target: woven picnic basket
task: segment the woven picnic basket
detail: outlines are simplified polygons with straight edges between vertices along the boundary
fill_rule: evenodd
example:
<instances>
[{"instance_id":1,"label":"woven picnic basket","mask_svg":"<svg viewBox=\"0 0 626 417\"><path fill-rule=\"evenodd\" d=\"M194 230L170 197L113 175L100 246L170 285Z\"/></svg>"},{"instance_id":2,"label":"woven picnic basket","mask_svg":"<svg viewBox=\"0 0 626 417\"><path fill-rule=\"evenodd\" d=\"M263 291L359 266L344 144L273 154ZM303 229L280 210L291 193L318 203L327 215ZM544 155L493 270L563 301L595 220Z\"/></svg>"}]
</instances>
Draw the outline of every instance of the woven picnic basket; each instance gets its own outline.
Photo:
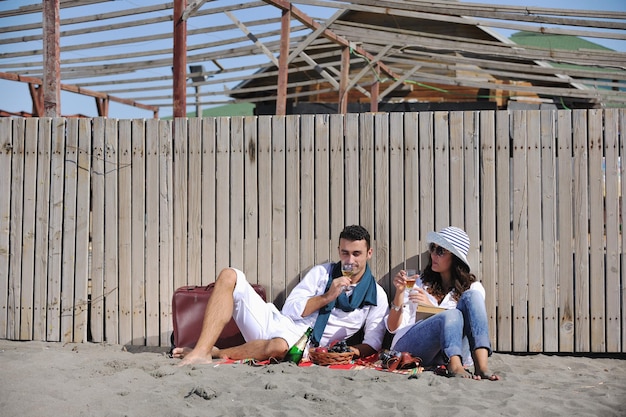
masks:
<instances>
[{"instance_id":1,"label":"woven picnic basket","mask_svg":"<svg viewBox=\"0 0 626 417\"><path fill-rule=\"evenodd\" d=\"M342 364L350 364L354 355L354 352L345 352L341 353L333 352L327 352L309 351L309 358L314 364L324 366Z\"/></svg>"}]
</instances>

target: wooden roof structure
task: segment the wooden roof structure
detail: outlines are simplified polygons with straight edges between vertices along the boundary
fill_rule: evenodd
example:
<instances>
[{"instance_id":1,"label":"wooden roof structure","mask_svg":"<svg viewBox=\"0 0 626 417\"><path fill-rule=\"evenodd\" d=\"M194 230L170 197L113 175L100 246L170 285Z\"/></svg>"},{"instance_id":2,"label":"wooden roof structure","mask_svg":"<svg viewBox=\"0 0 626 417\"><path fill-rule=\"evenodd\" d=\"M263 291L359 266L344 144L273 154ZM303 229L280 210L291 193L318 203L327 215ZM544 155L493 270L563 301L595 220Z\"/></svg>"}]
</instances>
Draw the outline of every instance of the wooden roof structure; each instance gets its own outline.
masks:
<instances>
[{"instance_id":1,"label":"wooden roof structure","mask_svg":"<svg viewBox=\"0 0 626 417\"><path fill-rule=\"evenodd\" d=\"M181 18L186 24L184 63L191 69L183 79L187 106L208 106L241 101L259 103L280 102L335 101L340 111L346 111L349 101L367 103L375 111L380 103L403 103L436 100L462 100L463 95L475 101L485 97L500 106L512 99L559 103L567 107L626 106L626 53L609 50L573 50L517 45L491 29L626 41L626 13L620 11L571 10L445 1L411 0L359 0L355 1L307 0L289 1L279 0L185 0ZM175 107L175 95L174 2L144 1L145 6L124 8L128 3L99 0L60 0L60 76L63 89L95 97L100 115L105 115L108 100L153 110ZM14 9L0 12L0 78L29 83L35 110L44 73L42 4L18 7ZM32 24L6 24L17 17L32 18ZM108 11L94 13L95 4Z\"/></svg>"}]
</instances>

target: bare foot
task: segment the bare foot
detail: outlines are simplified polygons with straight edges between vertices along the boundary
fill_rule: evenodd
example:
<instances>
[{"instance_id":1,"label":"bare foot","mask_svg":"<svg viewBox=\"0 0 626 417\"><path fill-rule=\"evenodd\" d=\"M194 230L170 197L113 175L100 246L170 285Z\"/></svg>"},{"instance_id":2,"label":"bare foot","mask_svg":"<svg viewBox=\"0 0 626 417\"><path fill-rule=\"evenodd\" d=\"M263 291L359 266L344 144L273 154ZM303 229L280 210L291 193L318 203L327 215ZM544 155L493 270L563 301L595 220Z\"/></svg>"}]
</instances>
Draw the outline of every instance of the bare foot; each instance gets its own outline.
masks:
<instances>
[{"instance_id":1,"label":"bare foot","mask_svg":"<svg viewBox=\"0 0 626 417\"><path fill-rule=\"evenodd\" d=\"M452 367L448 367L448 376L452 377L463 378L472 379L476 379L474 375L462 366L456 366Z\"/></svg>"},{"instance_id":2,"label":"bare foot","mask_svg":"<svg viewBox=\"0 0 626 417\"><path fill-rule=\"evenodd\" d=\"M182 359L183 358L192 351L192 349L188 347L177 347L172 350L172 358L178 358Z\"/></svg>"},{"instance_id":3,"label":"bare foot","mask_svg":"<svg viewBox=\"0 0 626 417\"><path fill-rule=\"evenodd\" d=\"M199 352L193 349L186 347L181 348L175 348L172 352L172 357L182 359L178 366L192 365L199 364L210 364L213 362L213 358L220 358L220 350L214 346L211 351L211 355L207 355L203 352Z\"/></svg>"},{"instance_id":4,"label":"bare foot","mask_svg":"<svg viewBox=\"0 0 626 417\"><path fill-rule=\"evenodd\" d=\"M501 379L499 375L493 374L492 374L488 371L475 371L475 378L479 380L483 380L496 381Z\"/></svg>"}]
</instances>

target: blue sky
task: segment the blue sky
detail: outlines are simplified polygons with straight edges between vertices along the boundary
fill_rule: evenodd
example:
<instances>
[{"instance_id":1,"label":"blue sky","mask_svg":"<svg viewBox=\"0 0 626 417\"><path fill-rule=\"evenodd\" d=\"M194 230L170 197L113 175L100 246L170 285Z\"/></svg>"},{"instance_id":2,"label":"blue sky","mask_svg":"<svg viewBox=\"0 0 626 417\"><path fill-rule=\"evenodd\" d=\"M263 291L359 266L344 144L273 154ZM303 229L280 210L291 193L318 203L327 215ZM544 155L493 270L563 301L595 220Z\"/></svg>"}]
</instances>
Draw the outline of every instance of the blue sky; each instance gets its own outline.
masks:
<instances>
[{"instance_id":1,"label":"blue sky","mask_svg":"<svg viewBox=\"0 0 626 417\"><path fill-rule=\"evenodd\" d=\"M599 0L592 2L588 0L489 0L478 0L477 3L533 6L557 8L605 10L626 12L626 0ZM0 109L11 111L31 111L32 106L27 84L15 82L0 80L0 88L3 93L0 97ZM61 109L63 114L71 114L80 113L95 116L96 112L94 99L66 92L61 92ZM152 116L151 112L112 102L109 111L109 117L118 118L148 118ZM94 14L104 10L110 10L111 5L120 6L122 2L125 8L141 7L150 3L144 0L117 0L114 2L103 5L93 5ZM39 3L39 1L23 0L5 0L0 2L0 11L15 8L15 4L24 5ZM24 24L31 22L34 16L0 19L0 26ZM626 41L610 41L590 39L595 42L619 51L626 51ZM160 116L169 116L172 112L171 107L161 109ZM72 8L62 10L61 18L71 17ZM113 45L106 53L114 54L119 52ZM148 35L150 33L142 33L142 29L138 27L136 36ZM512 31L496 30L502 34L508 37ZM14 37L15 33L0 35L0 39L4 37ZM4 46L0 45L0 52L11 52ZM95 39L83 40L76 39L77 42L94 42ZM311 14L321 17L325 17L323 13L317 12ZM330 16L334 10L330 10L325 16ZM64 80L63 83L72 84L72 82ZM279 15L277 10L272 18ZM191 105L188 111L194 111ZM254 59L263 59L263 57L258 57ZM187 94L192 94L190 89ZM233 0L233 4L239 1ZM259 15L253 18L261 18ZM189 30L194 29L190 25ZM29 47L25 43L24 48ZM97 39L101 41L105 39Z\"/></svg>"}]
</instances>

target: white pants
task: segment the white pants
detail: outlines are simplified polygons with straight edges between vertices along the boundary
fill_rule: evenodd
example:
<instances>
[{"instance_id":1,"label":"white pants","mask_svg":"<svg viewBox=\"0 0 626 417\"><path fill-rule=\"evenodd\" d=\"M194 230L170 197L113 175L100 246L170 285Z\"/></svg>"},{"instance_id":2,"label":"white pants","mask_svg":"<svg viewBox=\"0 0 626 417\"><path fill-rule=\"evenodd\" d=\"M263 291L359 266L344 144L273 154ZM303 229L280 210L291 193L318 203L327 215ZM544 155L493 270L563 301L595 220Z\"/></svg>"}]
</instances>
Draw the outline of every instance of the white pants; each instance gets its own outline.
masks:
<instances>
[{"instance_id":1,"label":"white pants","mask_svg":"<svg viewBox=\"0 0 626 417\"><path fill-rule=\"evenodd\" d=\"M237 324L243 336L246 341L259 340L267 340L275 338L281 338L285 340L289 347L293 346L303 334L306 327L303 329L292 321L289 317L284 316L276 307L273 303L265 302L254 289L247 280L244 273L236 268L231 268L236 272L237 278L236 285L233 292L234 302L233 318Z\"/></svg>"}]
</instances>

